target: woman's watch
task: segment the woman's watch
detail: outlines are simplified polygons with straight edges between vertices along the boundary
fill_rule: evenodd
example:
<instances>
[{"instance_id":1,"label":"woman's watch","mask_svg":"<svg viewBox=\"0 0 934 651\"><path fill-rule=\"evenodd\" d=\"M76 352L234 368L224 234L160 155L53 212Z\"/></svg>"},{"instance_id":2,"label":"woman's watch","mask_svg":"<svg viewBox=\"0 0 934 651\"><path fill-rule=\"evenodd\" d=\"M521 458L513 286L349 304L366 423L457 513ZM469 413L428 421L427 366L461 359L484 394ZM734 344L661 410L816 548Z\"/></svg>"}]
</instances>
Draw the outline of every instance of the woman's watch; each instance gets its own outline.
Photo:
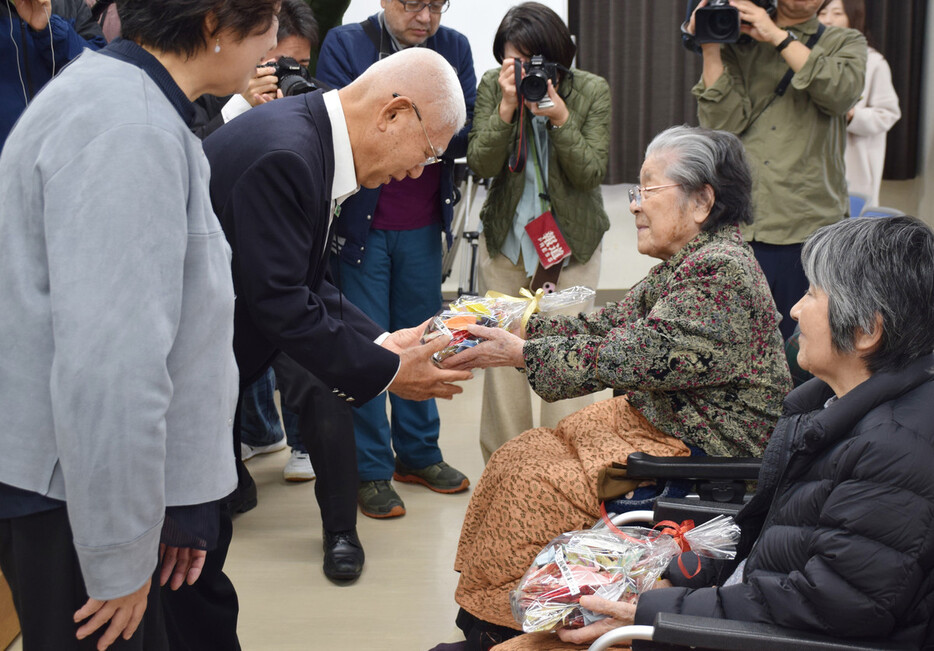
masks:
<instances>
[{"instance_id":1,"label":"woman's watch","mask_svg":"<svg viewBox=\"0 0 934 651\"><path fill-rule=\"evenodd\" d=\"M792 31L788 31L785 39L780 43L776 47L776 51L780 53L792 42L798 40Z\"/></svg>"}]
</instances>

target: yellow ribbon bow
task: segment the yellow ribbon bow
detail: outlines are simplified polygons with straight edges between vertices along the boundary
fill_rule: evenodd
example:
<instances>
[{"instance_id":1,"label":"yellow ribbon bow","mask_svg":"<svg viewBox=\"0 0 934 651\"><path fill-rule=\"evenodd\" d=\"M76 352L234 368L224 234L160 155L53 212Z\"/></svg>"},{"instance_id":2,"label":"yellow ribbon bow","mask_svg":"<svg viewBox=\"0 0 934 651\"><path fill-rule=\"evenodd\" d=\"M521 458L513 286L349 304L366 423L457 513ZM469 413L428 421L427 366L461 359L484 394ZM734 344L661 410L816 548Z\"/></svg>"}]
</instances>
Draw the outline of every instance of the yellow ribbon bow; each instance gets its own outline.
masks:
<instances>
[{"instance_id":1,"label":"yellow ribbon bow","mask_svg":"<svg viewBox=\"0 0 934 651\"><path fill-rule=\"evenodd\" d=\"M528 289L524 287L520 289L521 298L511 296L498 292L492 291L488 291L485 296L489 298L501 299L515 301L527 301L528 303L522 315L521 323L523 331L525 331L528 321L531 315L540 311L539 304L544 294L543 289L539 288L534 294Z\"/></svg>"}]
</instances>

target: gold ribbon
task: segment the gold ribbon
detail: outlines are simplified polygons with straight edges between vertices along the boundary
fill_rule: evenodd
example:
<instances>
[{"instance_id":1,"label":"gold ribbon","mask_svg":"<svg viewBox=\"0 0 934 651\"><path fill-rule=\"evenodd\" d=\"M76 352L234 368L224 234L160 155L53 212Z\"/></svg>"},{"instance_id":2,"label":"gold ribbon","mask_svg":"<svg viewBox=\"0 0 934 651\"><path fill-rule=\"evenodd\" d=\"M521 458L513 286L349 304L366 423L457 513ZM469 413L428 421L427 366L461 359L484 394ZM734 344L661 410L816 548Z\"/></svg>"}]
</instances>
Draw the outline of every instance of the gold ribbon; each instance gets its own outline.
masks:
<instances>
[{"instance_id":1,"label":"gold ribbon","mask_svg":"<svg viewBox=\"0 0 934 651\"><path fill-rule=\"evenodd\" d=\"M499 292L489 291L484 295L488 298L500 299L512 301L523 301L528 302L522 316L521 323L523 331L525 331L528 321L531 315L540 311L539 304L544 294L543 289L539 288L534 294L528 289L524 287L520 289L520 297L514 297Z\"/></svg>"}]
</instances>

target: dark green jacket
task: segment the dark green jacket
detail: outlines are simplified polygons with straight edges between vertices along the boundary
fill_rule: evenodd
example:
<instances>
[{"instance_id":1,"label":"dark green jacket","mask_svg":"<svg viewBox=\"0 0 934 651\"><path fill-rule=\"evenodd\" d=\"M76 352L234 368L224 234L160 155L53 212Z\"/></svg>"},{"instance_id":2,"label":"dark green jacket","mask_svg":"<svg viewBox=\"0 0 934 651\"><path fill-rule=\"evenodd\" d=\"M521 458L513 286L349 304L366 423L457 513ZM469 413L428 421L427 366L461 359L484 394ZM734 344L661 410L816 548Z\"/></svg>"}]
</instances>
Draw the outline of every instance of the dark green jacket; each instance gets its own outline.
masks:
<instances>
[{"instance_id":1,"label":"dark green jacket","mask_svg":"<svg viewBox=\"0 0 934 651\"><path fill-rule=\"evenodd\" d=\"M573 90L566 100L570 115L565 125L549 131L548 183L553 212L577 262L587 263L609 227L609 220L604 209L600 187L607 171L611 106L609 87L605 79L592 73L574 69ZM484 73L478 88L473 125L468 140L467 160L471 169L480 176L493 178L480 215L490 256L498 254L511 227L524 185L524 172L510 173L508 163L516 133L518 120L505 124L499 116L498 109L502 95L498 80L500 68ZM527 133L531 133L531 124L527 122Z\"/></svg>"}]
</instances>

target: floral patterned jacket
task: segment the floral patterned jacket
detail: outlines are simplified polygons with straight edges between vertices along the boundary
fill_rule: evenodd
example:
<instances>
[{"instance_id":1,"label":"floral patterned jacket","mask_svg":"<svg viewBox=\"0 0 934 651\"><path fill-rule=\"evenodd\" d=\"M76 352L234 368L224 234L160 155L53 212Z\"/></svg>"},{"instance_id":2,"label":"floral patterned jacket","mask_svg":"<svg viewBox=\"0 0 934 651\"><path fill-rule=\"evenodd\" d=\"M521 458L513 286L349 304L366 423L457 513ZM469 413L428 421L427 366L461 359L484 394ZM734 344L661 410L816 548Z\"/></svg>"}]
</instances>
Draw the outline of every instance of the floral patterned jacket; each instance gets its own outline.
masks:
<instances>
[{"instance_id":1,"label":"floral patterned jacket","mask_svg":"<svg viewBox=\"0 0 934 651\"><path fill-rule=\"evenodd\" d=\"M657 428L713 455L760 456L780 414L782 401L792 385L777 324L779 318L763 273L736 226L726 226L711 232L702 232L668 260L654 267L620 302L578 317L536 315L529 321L524 352L530 385L547 401L585 395L608 387L625 391L630 402Z\"/></svg>"}]
</instances>

